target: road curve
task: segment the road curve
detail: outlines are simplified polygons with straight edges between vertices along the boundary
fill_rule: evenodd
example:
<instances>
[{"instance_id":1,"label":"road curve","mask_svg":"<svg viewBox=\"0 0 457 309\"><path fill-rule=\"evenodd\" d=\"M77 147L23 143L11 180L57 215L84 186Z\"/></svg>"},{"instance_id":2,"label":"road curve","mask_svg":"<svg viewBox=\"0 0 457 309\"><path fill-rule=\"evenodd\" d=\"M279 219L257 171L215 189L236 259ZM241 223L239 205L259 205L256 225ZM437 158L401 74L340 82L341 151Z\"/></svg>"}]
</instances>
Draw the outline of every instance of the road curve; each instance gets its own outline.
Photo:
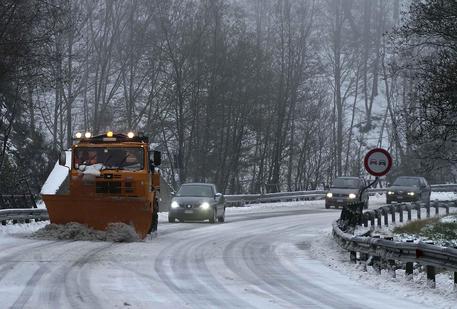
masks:
<instances>
[{"instance_id":1,"label":"road curve","mask_svg":"<svg viewBox=\"0 0 457 309\"><path fill-rule=\"evenodd\" d=\"M396 300L368 288L326 267L319 261L312 258L309 249L310 242L321 234L339 214L333 210L286 209L279 211L227 215L227 224L194 223L169 224L161 221L158 237L142 242L122 244L105 242L73 241L46 241L27 238L23 235L1 238L0 263L0 308L34 308L38 307L56 308L320 308L426 308L407 300Z\"/></svg>"}]
</instances>

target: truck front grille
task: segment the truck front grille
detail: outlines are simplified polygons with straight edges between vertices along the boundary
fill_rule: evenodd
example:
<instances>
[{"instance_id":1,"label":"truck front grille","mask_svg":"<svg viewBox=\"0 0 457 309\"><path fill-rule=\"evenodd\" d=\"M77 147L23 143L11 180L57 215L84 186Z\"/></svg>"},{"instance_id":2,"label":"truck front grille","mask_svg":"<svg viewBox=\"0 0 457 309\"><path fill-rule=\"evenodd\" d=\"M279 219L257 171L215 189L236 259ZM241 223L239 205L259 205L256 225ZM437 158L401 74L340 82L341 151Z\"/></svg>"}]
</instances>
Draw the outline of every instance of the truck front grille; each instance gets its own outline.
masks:
<instances>
[{"instance_id":1,"label":"truck front grille","mask_svg":"<svg viewBox=\"0 0 457 309\"><path fill-rule=\"evenodd\" d=\"M109 193L120 194L121 192L121 182L115 181L99 181L101 182L96 182L96 193Z\"/></svg>"}]
</instances>

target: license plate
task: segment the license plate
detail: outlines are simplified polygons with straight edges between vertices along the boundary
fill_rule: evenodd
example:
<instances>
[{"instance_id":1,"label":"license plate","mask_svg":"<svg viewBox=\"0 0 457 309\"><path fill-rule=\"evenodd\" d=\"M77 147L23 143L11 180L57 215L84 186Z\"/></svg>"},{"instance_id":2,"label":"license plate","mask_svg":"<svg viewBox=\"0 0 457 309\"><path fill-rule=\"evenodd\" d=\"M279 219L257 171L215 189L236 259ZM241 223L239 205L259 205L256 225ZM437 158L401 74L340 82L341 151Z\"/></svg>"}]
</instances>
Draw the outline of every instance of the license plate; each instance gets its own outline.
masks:
<instances>
[{"instance_id":1,"label":"license plate","mask_svg":"<svg viewBox=\"0 0 457 309\"><path fill-rule=\"evenodd\" d=\"M403 196L397 196L398 199L403 199Z\"/></svg>"},{"instance_id":2,"label":"license plate","mask_svg":"<svg viewBox=\"0 0 457 309\"><path fill-rule=\"evenodd\" d=\"M184 213L188 214L192 214L193 212L193 210L185 210Z\"/></svg>"},{"instance_id":3,"label":"license plate","mask_svg":"<svg viewBox=\"0 0 457 309\"><path fill-rule=\"evenodd\" d=\"M337 200L337 203L343 203L343 200Z\"/></svg>"}]
</instances>

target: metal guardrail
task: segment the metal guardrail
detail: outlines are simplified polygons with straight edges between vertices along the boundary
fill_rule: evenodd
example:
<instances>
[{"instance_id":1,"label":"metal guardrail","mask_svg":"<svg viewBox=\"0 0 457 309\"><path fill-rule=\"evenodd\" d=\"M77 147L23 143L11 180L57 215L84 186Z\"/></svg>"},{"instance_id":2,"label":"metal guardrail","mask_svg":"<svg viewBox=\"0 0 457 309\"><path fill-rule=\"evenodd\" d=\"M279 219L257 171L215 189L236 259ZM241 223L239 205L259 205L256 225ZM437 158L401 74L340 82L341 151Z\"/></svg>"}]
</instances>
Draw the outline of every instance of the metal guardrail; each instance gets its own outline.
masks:
<instances>
[{"instance_id":1,"label":"metal guardrail","mask_svg":"<svg viewBox=\"0 0 457 309\"><path fill-rule=\"evenodd\" d=\"M415 243L411 242L396 242L390 237L380 238L380 236L373 237L359 236L344 231L340 220L333 222L333 237L340 246L350 252L350 258L355 264L357 261L357 253L359 253L359 260L364 266L365 271L368 265L372 265L379 274L384 266L395 278L395 271L399 263L403 263L405 268L405 273L408 279L412 279L414 263L424 266L427 273L428 285L435 288L435 280L436 268L443 269L454 272L454 284L457 289L457 248L442 247L422 242ZM371 221L371 226L375 225L373 217L378 220L378 226L382 226L382 221L381 217L384 217L384 225L388 225L389 216L391 216L391 221L395 222L396 213L398 213L401 222L403 222L403 212L408 211L408 221L411 221L411 211L417 211L418 219L421 218L421 210L425 208L427 217L430 217L430 209L434 207L436 216L440 208L444 209L446 214L449 214L449 207L457 207L457 201L448 201L444 202L432 202L431 205L422 204L403 204L384 206L378 209L367 211L362 214L360 223L367 226L369 221Z\"/></svg>"},{"instance_id":2,"label":"metal guardrail","mask_svg":"<svg viewBox=\"0 0 457 309\"><path fill-rule=\"evenodd\" d=\"M32 220L37 221L43 221L49 219L48 214L46 209L32 208L34 209L0 209L0 221L2 225L6 225L10 220L12 223L16 223L20 222L27 223Z\"/></svg>"},{"instance_id":3,"label":"metal guardrail","mask_svg":"<svg viewBox=\"0 0 457 309\"><path fill-rule=\"evenodd\" d=\"M243 206L247 204L257 203L274 202L282 202L304 200L314 200L323 199L325 195L328 190L313 190L309 191L305 191L283 192L260 194L249 194L229 195L225 195L226 203L227 201L228 206ZM457 184L436 184L431 186L432 192L448 192L457 191ZM367 190L370 193L382 193L387 191L387 188L371 188Z\"/></svg>"}]
</instances>

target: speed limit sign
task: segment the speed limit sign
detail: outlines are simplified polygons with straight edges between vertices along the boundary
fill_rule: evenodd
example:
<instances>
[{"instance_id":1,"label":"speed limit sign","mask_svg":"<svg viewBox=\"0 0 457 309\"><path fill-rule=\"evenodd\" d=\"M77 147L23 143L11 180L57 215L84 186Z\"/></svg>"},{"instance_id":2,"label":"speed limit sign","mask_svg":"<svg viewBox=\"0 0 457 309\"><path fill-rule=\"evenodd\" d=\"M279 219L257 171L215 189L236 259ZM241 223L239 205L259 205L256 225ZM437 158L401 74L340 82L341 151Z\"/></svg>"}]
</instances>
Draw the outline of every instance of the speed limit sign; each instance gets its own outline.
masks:
<instances>
[{"instance_id":1,"label":"speed limit sign","mask_svg":"<svg viewBox=\"0 0 457 309\"><path fill-rule=\"evenodd\" d=\"M376 148L369 151L366 155L364 159L364 166L368 173L372 175L377 177L386 175L392 167L392 158L388 151L382 148Z\"/></svg>"}]
</instances>

